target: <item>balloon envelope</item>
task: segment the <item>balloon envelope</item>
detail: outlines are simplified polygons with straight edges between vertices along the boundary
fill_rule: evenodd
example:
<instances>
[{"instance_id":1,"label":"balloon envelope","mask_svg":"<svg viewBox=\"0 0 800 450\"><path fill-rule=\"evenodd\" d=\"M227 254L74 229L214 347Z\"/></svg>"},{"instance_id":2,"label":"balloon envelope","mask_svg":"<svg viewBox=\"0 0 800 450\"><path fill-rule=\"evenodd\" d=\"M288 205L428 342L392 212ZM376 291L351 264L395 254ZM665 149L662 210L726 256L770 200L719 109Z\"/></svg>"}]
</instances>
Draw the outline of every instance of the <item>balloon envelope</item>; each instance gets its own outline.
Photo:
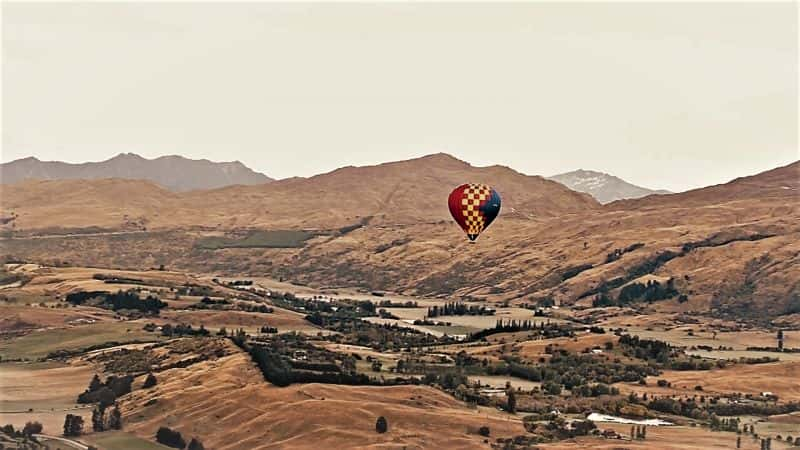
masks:
<instances>
[{"instance_id":1,"label":"balloon envelope","mask_svg":"<svg viewBox=\"0 0 800 450\"><path fill-rule=\"evenodd\" d=\"M448 199L449 210L454 219L465 232L470 240L474 241L479 235L484 230L489 226L499 213L501 202L499 194L489 186L482 184L471 183L459 186L452 191Z\"/></svg>"}]
</instances>

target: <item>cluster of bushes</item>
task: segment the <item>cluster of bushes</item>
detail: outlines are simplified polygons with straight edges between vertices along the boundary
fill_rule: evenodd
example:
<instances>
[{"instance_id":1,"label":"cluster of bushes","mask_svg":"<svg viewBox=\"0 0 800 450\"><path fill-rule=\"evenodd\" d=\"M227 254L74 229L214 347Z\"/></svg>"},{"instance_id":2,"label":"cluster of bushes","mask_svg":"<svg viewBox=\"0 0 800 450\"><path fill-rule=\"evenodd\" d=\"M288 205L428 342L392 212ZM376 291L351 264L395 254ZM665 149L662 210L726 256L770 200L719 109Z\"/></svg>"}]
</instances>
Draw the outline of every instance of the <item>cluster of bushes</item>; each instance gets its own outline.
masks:
<instances>
[{"instance_id":1,"label":"cluster of bushes","mask_svg":"<svg viewBox=\"0 0 800 450\"><path fill-rule=\"evenodd\" d=\"M196 304L190 306L190 308L195 309L212 309L217 306L231 305L231 302L226 299L213 299L207 296L205 296Z\"/></svg>"},{"instance_id":2,"label":"cluster of bushes","mask_svg":"<svg viewBox=\"0 0 800 450\"><path fill-rule=\"evenodd\" d=\"M279 352L280 346L255 344L248 343L242 333L238 333L230 338L234 343L248 353L259 368L267 381L278 386L284 387L294 383L310 383L314 382L332 384L359 385L379 384L363 374L359 374L352 371L343 371L335 363L325 364L300 361L291 362Z\"/></svg>"},{"instance_id":3,"label":"cluster of bushes","mask_svg":"<svg viewBox=\"0 0 800 450\"><path fill-rule=\"evenodd\" d=\"M274 309L264 304L257 304L243 303L239 302L236 306L238 310L249 312L264 313L273 313Z\"/></svg>"},{"instance_id":4,"label":"cluster of bushes","mask_svg":"<svg viewBox=\"0 0 800 450\"><path fill-rule=\"evenodd\" d=\"M737 432L741 430L739 430L740 420L738 417L728 418L724 418L720 419L715 413L710 418L709 425L712 431L722 431Z\"/></svg>"},{"instance_id":5,"label":"cluster of bushes","mask_svg":"<svg viewBox=\"0 0 800 450\"><path fill-rule=\"evenodd\" d=\"M636 243L622 249L616 249L612 252L607 254L605 262L607 264L617 260L621 258L623 254L633 251L644 246L644 243Z\"/></svg>"},{"instance_id":6,"label":"cluster of bushes","mask_svg":"<svg viewBox=\"0 0 800 450\"><path fill-rule=\"evenodd\" d=\"M214 291L211 287L207 286L199 285L188 284L175 288L175 292L179 295L188 296L210 296L214 295Z\"/></svg>"},{"instance_id":7,"label":"cluster of bushes","mask_svg":"<svg viewBox=\"0 0 800 450\"><path fill-rule=\"evenodd\" d=\"M144 281L141 279L121 277L102 274L94 274L93 279L99 280L109 284L144 284Z\"/></svg>"},{"instance_id":8,"label":"cluster of bushes","mask_svg":"<svg viewBox=\"0 0 800 450\"><path fill-rule=\"evenodd\" d=\"M722 360L713 361L693 356L693 357L671 360L666 366L666 368L683 371L710 370L714 368L722 368L727 364L726 361Z\"/></svg>"},{"instance_id":9,"label":"cluster of bushes","mask_svg":"<svg viewBox=\"0 0 800 450\"><path fill-rule=\"evenodd\" d=\"M92 418L91 417L93 431L100 432L108 430L118 430L122 429L122 417L121 412L117 406L115 405L113 409L106 415L106 411L107 407L103 406L102 402L93 409Z\"/></svg>"},{"instance_id":10,"label":"cluster of bushes","mask_svg":"<svg viewBox=\"0 0 800 450\"><path fill-rule=\"evenodd\" d=\"M160 427L157 431L155 437L157 442L169 447L184 450L182 449L191 450L204 450L203 444L196 438L192 438L188 445L179 431L171 429L167 427Z\"/></svg>"},{"instance_id":11,"label":"cluster of bushes","mask_svg":"<svg viewBox=\"0 0 800 450\"><path fill-rule=\"evenodd\" d=\"M762 416L789 414L795 412L800 411L800 402L775 403L752 401L750 402L740 402L734 403L730 402L713 404L708 406L709 411L721 416L757 415Z\"/></svg>"},{"instance_id":12,"label":"cluster of bushes","mask_svg":"<svg viewBox=\"0 0 800 450\"><path fill-rule=\"evenodd\" d=\"M564 350L555 351L550 358L537 365L529 365L513 358L506 358L504 364L488 366L487 373L491 375L509 375L533 381L553 384L553 388L543 390L553 395L560 393L562 387L570 390L575 389L584 396L614 395L614 389L607 386L614 383L623 381L630 382L643 380L650 375L657 375L659 370L647 364L635 364L610 361L598 358L588 354L578 354L570 353Z\"/></svg>"},{"instance_id":13,"label":"cluster of bushes","mask_svg":"<svg viewBox=\"0 0 800 450\"><path fill-rule=\"evenodd\" d=\"M192 325L177 324L177 325L166 324L162 326L161 333L162 335L171 337L176 336L209 336L210 332L201 324L199 328L193 328Z\"/></svg>"},{"instance_id":14,"label":"cluster of bushes","mask_svg":"<svg viewBox=\"0 0 800 450\"><path fill-rule=\"evenodd\" d=\"M441 307L437 305L428 308L427 313L427 317L433 317L454 315L458 316L469 315L494 315L495 311L491 308L488 308L484 305L467 305L461 302L454 302L450 303L446 303Z\"/></svg>"},{"instance_id":15,"label":"cluster of bushes","mask_svg":"<svg viewBox=\"0 0 800 450\"><path fill-rule=\"evenodd\" d=\"M645 283L632 283L622 288L618 297L619 304L626 304L642 300L650 302L674 297L678 292L674 286L674 278L670 278L663 287L657 280L650 280Z\"/></svg>"},{"instance_id":16,"label":"cluster of bushes","mask_svg":"<svg viewBox=\"0 0 800 450\"><path fill-rule=\"evenodd\" d=\"M527 432L538 435L539 440L549 441L558 440L571 439L580 436L585 436L592 433L596 433L596 426L593 421L585 420L578 420L568 423L565 418L559 415L554 417L546 423L542 425L535 422L531 416L523 418L523 424Z\"/></svg>"},{"instance_id":17,"label":"cluster of bushes","mask_svg":"<svg viewBox=\"0 0 800 450\"><path fill-rule=\"evenodd\" d=\"M616 299L610 297L607 292L602 292L596 295L591 304L595 307L618 306L624 306L633 303L643 301L650 302L672 298L680 294L674 286L674 279L670 278L663 286L660 282L654 280L650 280L645 283L636 282L627 285L621 289L619 294Z\"/></svg>"},{"instance_id":18,"label":"cluster of bushes","mask_svg":"<svg viewBox=\"0 0 800 450\"><path fill-rule=\"evenodd\" d=\"M29 438L35 434L41 434L43 430L43 425L40 423L35 421L33 422L27 422L22 429L16 431L12 424L8 424L0 427L0 431L11 438Z\"/></svg>"},{"instance_id":19,"label":"cluster of bushes","mask_svg":"<svg viewBox=\"0 0 800 450\"><path fill-rule=\"evenodd\" d=\"M539 335L546 339L558 337L573 337L574 333L571 327L554 324L542 322L537 323L530 320L510 320L508 321L498 320L494 328L487 328L470 335L470 341L480 340L493 334L537 330Z\"/></svg>"},{"instance_id":20,"label":"cluster of bushes","mask_svg":"<svg viewBox=\"0 0 800 450\"><path fill-rule=\"evenodd\" d=\"M571 387L571 391L572 395L578 397L597 397L603 395L619 395L619 390L616 388L603 383L597 383L593 384L585 384Z\"/></svg>"},{"instance_id":21,"label":"cluster of bushes","mask_svg":"<svg viewBox=\"0 0 800 450\"><path fill-rule=\"evenodd\" d=\"M63 427L63 435L66 437L78 437L83 433L84 419L79 415L67 414L65 417L65 421Z\"/></svg>"},{"instance_id":22,"label":"cluster of bushes","mask_svg":"<svg viewBox=\"0 0 800 450\"><path fill-rule=\"evenodd\" d=\"M414 308L418 307L418 303L415 301L398 302L394 302L390 300L383 300L378 302L377 306L383 308Z\"/></svg>"},{"instance_id":23,"label":"cluster of bushes","mask_svg":"<svg viewBox=\"0 0 800 450\"><path fill-rule=\"evenodd\" d=\"M354 301L336 301L324 298L325 297L300 298L291 293L287 292L282 295L273 294L272 299L277 305L297 312L312 313L317 312L325 315L344 318L351 318L375 316L376 312L376 306L373 302L368 300Z\"/></svg>"},{"instance_id":24,"label":"cluster of bushes","mask_svg":"<svg viewBox=\"0 0 800 450\"><path fill-rule=\"evenodd\" d=\"M426 372L422 379L422 383L428 385L438 385L447 390L455 390L460 385L469 385L469 381L466 375L460 371L448 370L443 372Z\"/></svg>"},{"instance_id":25,"label":"cluster of bushes","mask_svg":"<svg viewBox=\"0 0 800 450\"><path fill-rule=\"evenodd\" d=\"M131 392L131 387L133 380L133 376L129 375L118 377L113 375L106 378L106 382L101 382L99 376L95 374L86 390L78 396L77 403L85 404L88 403L98 403L104 408L113 405L117 398Z\"/></svg>"},{"instance_id":26,"label":"cluster of bushes","mask_svg":"<svg viewBox=\"0 0 800 450\"><path fill-rule=\"evenodd\" d=\"M592 264L583 264L577 266L571 267L564 271L561 276L561 281L565 281L576 276L582 272L590 269L594 267Z\"/></svg>"},{"instance_id":27,"label":"cluster of bushes","mask_svg":"<svg viewBox=\"0 0 800 450\"><path fill-rule=\"evenodd\" d=\"M306 320L318 326L337 332L324 337L324 339L334 342L356 345L367 346L379 351L398 351L404 348L446 344L455 342L454 338L446 336L438 337L412 329L399 326L393 323L378 324L365 321L352 317L344 317L316 312L306 316Z\"/></svg>"},{"instance_id":28,"label":"cluster of bushes","mask_svg":"<svg viewBox=\"0 0 800 450\"><path fill-rule=\"evenodd\" d=\"M620 336L619 340L619 344L626 356L634 357L638 359L647 360L653 360L661 364L668 364L672 351L670 345L665 342L657 340L643 339L638 336L633 336L625 334Z\"/></svg>"},{"instance_id":29,"label":"cluster of bushes","mask_svg":"<svg viewBox=\"0 0 800 450\"><path fill-rule=\"evenodd\" d=\"M144 299L140 298L137 293L130 291L119 291L116 293L110 293L98 291L82 291L66 295L66 301L74 305L84 304L91 299L94 300L91 304L94 306L102 307L116 311L125 310L134 311L139 311L143 313L157 315L161 309L168 305L155 296L149 295Z\"/></svg>"}]
</instances>

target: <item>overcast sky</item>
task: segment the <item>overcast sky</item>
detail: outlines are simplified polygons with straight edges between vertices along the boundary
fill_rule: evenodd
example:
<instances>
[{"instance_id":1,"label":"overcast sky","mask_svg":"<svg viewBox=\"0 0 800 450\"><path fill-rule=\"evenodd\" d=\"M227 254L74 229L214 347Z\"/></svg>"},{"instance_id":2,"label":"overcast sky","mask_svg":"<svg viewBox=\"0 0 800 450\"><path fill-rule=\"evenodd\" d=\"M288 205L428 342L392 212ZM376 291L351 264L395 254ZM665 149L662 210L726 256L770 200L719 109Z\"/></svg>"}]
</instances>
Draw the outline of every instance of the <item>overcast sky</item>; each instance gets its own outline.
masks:
<instances>
[{"instance_id":1,"label":"overcast sky","mask_svg":"<svg viewBox=\"0 0 800 450\"><path fill-rule=\"evenodd\" d=\"M27 156L73 162L104 160L121 152L135 152L147 157L175 154L218 161L238 160L273 177L308 176L348 165L363 165L403 159L443 151L476 165L505 164L527 174L551 175L580 168L605 171L640 185L677 191L718 183L798 160L798 29L796 3L441 4L91 3L3 3L3 162Z\"/></svg>"}]
</instances>

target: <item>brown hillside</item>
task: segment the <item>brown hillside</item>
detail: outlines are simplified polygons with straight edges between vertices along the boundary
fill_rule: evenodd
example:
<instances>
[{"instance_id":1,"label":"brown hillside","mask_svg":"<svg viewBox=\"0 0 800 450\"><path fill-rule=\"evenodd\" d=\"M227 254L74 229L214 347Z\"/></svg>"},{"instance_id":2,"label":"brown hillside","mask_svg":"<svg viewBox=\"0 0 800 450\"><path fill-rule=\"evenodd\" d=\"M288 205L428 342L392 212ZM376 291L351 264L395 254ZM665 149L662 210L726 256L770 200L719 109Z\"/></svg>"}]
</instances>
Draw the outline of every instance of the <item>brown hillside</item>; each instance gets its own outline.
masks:
<instances>
[{"instance_id":1,"label":"brown hillside","mask_svg":"<svg viewBox=\"0 0 800 450\"><path fill-rule=\"evenodd\" d=\"M436 154L411 160L364 167L347 167L306 179L297 178L258 186L236 186L212 191L191 193L183 198L190 204L202 203L217 216L223 225L250 226L285 226L323 228L352 224L365 217L375 217L372 223L409 224L446 220L450 218L446 203L447 196L454 187L466 182L481 182L491 185L501 194L503 201L502 214L528 216L552 216L598 208L598 203L588 195L574 192L559 184L537 176L527 176L503 166L474 167L447 154ZM238 223L224 222L233 216Z\"/></svg>"},{"instance_id":2,"label":"brown hillside","mask_svg":"<svg viewBox=\"0 0 800 450\"><path fill-rule=\"evenodd\" d=\"M707 204L716 204L752 198L783 198L796 204L800 197L800 160L791 164L751 176L738 178L728 183L697 189L681 193L646 197L638 199L622 200L611 203L607 207L611 209L617 209L628 210L637 208L675 206L682 207Z\"/></svg>"},{"instance_id":3,"label":"brown hillside","mask_svg":"<svg viewBox=\"0 0 800 450\"><path fill-rule=\"evenodd\" d=\"M231 356L191 366L185 369L171 369L158 375L159 383L153 389L136 391L122 399L123 415L127 417L126 430L151 440L159 426L168 426L179 431L185 436L198 436L207 448L221 449L312 448L362 448L390 446L394 448L485 448L482 437L477 434L478 427L489 425L493 437L510 437L524 432L520 420L488 409L472 410L445 393L426 386L375 387L305 384L279 388L265 382L246 354L239 352ZM389 432L382 434L375 433L375 420L382 415L388 419ZM152 399L157 399L156 403L146 406Z\"/></svg>"},{"instance_id":4,"label":"brown hillside","mask_svg":"<svg viewBox=\"0 0 800 450\"><path fill-rule=\"evenodd\" d=\"M81 228L96 227L112 229L124 229L137 228L159 220L160 211L167 211L179 205L175 194L151 182L142 180L108 179L97 180L49 180L45 181L31 180L16 184L2 185L2 216L17 215L12 224L16 230L49 229L53 231L62 228Z\"/></svg>"}]
</instances>

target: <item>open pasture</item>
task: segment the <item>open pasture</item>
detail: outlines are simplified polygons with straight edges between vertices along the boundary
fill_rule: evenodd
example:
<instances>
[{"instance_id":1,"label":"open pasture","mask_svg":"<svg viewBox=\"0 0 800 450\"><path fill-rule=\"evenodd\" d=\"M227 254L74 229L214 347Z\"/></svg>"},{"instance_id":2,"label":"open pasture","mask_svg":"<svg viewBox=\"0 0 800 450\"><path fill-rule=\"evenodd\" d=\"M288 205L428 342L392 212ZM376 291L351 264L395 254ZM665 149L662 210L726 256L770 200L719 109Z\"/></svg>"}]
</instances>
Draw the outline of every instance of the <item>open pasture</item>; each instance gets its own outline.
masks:
<instances>
[{"instance_id":1,"label":"open pasture","mask_svg":"<svg viewBox=\"0 0 800 450\"><path fill-rule=\"evenodd\" d=\"M322 330L304 319L303 315L283 308L273 307L273 313L261 313L240 311L218 310L165 310L160 314L160 318L153 321L159 323L178 323L191 324L194 328L202 325L211 332L215 332L220 328L224 327L229 331L242 328L251 333L257 333L262 326L276 327L281 332L296 331L315 335Z\"/></svg>"},{"instance_id":2,"label":"open pasture","mask_svg":"<svg viewBox=\"0 0 800 450\"><path fill-rule=\"evenodd\" d=\"M161 339L160 335L143 331L144 321L123 321L121 322L99 322L90 324L53 329L39 330L23 336L11 339L6 339L0 342L0 356L4 359L13 359L36 360L45 357L52 352L60 350L77 350L110 342L116 342L155 341Z\"/></svg>"},{"instance_id":3,"label":"open pasture","mask_svg":"<svg viewBox=\"0 0 800 450\"><path fill-rule=\"evenodd\" d=\"M21 427L26 421L41 421L45 428L45 434L59 434L66 413L90 415L90 409L85 405L78 405L76 401L78 394L85 390L95 372L91 366L83 364L68 365L48 362L27 364L17 363L0 363L0 424L10 423Z\"/></svg>"},{"instance_id":4,"label":"open pasture","mask_svg":"<svg viewBox=\"0 0 800 450\"><path fill-rule=\"evenodd\" d=\"M155 438L153 435L152 440L145 439L130 433L119 431L108 431L100 433L93 433L84 437L84 441L104 450L168 450L171 448L155 442Z\"/></svg>"},{"instance_id":5,"label":"open pasture","mask_svg":"<svg viewBox=\"0 0 800 450\"><path fill-rule=\"evenodd\" d=\"M728 432L716 432L704 427L677 426L647 427L646 440L630 440L630 425L608 423L598 424L599 429L608 430L613 430L625 438L621 440L605 439L594 437L584 437L548 444L538 444L537 447L546 450L574 450L582 449L605 450L630 449L687 450L727 450L736 448L737 433ZM760 450L760 442L742 434L741 439L741 449L748 450ZM773 450L793 448L773 439L772 446Z\"/></svg>"},{"instance_id":6,"label":"open pasture","mask_svg":"<svg viewBox=\"0 0 800 450\"><path fill-rule=\"evenodd\" d=\"M672 386L672 391L679 391L685 394L702 394L707 395L741 393L757 396L764 392L771 392L778 396L781 401L800 401L800 385L797 381L800 377L800 362L779 362L775 363L746 365L739 364L721 369L714 369L706 371L680 371L670 370L664 371L661 375L648 377L647 382L648 386L629 386L630 390L655 394L663 395L666 388L658 388L656 384L658 379L664 379L670 382ZM698 392L694 390L695 386L702 386L703 392Z\"/></svg>"}]
</instances>

